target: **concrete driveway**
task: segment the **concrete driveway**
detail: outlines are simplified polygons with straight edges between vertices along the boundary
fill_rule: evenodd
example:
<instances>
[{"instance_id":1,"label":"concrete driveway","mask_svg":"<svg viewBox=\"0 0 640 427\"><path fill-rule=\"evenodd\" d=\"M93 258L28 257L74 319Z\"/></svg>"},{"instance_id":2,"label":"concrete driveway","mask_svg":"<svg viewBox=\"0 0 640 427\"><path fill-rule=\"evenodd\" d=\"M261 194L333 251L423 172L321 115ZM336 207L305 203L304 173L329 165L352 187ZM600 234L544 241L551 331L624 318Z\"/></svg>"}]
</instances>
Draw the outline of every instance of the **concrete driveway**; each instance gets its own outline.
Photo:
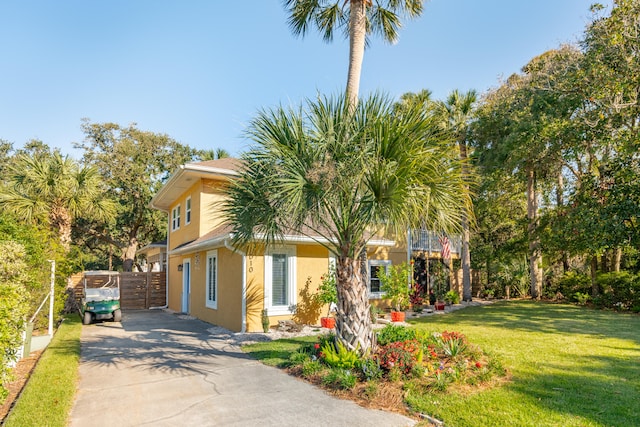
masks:
<instances>
[{"instance_id":1,"label":"concrete driveway","mask_svg":"<svg viewBox=\"0 0 640 427\"><path fill-rule=\"evenodd\" d=\"M208 332L212 325L161 311L129 311L124 313L122 323L107 322L83 327L81 342L80 378L77 396L71 415L71 427L102 426L265 426L405 426L414 424L413 420L396 414L362 408L352 402L333 398L321 390L285 374L278 369L266 366L248 357L239 348Z\"/></svg>"}]
</instances>

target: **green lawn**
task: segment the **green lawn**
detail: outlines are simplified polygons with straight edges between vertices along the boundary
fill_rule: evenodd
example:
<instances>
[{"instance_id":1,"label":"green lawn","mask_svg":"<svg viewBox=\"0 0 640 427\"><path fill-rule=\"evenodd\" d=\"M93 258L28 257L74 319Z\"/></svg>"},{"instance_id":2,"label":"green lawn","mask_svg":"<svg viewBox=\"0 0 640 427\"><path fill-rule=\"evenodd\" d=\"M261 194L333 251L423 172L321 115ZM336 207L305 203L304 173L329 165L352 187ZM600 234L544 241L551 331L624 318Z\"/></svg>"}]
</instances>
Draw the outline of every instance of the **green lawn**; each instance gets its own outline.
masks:
<instances>
[{"instance_id":1,"label":"green lawn","mask_svg":"<svg viewBox=\"0 0 640 427\"><path fill-rule=\"evenodd\" d=\"M441 394L423 394L412 388L406 399L415 410L443 420L448 427L505 426L617 426L640 426L640 316L593 310L575 306L515 301L476 307L471 307L445 315L429 316L412 322L416 327L431 331L458 331L464 333L468 339L499 359L512 376L509 382L489 389ZM278 343L258 344L247 349L253 356L273 365L287 359L288 354L299 347L293 339Z\"/></svg>"},{"instance_id":2,"label":"green lawn","mask_svg":"<svg viewBox=\"0 0 640 427\"><path fill-rule=\"evenodd\" d=\"M499 358L512 374L511 381L500 387L470 394L450 394L443 396L410 395L408 400L416 409L444 420L448 426L510 425L527 426L638 426L640 422L640 316L593 310L574 306L526 302L503 302L488 306L468 308L445 316L432 316L413 323L418 327L430 330L456 330L466 334L470 341L476 343Z\"/></svg>"},{"instance_id":3,"label":"green lawn","mask_svg":"<svg viewBox=\"0 0 640 427\"><path fill-rule=\"evenodd\" d=\"M68 416L74 400L77 383L80 352L80 335L82 325L77 315L71 315L59 327L47 349L42 355L28 383L8 418L4 422L3 427L38 427L42 426L53 427L62 427L67 425Z\"/></svg>"}]
</instances>

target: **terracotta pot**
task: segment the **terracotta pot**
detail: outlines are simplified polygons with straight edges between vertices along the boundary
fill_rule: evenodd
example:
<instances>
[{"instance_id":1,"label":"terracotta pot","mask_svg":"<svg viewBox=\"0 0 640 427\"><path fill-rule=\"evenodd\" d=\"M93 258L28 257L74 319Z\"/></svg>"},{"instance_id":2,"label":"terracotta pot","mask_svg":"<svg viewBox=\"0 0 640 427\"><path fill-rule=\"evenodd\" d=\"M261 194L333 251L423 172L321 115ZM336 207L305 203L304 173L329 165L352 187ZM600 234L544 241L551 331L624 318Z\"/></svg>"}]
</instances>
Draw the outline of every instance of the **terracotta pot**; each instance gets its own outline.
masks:
<instances>
[{"instance_id":1,"label":"terracotta pot","mask_svg":"<svg viewBox=\"0 0 640 427\"><path fill-rule=\"evenodd\" d=\"M393 311L391 313L391 321L394 322L404 322L405 318L405 312L401 312Z\"/></svg>"},{"instance_id":2,"label":"terracotta pot","mask_svg":"<svg viewBox=\"0 0 640 427\"><path fill-rule=\"evenodd\" d=\"M443 302L436 302L435 307L436 310L443 311L445 308L445 303Z\"/></svg>"},{"instance_id":3,"label":"terracotta pot","mask_svg":"<svg viewBox=\"0 0 640 427\"><path fill-rule=\"evenodd\" d=\"M335 318L331 317L322 317L321 320L321 326L324 328L332 329L335 328Z\"/></svg>"}]
</instances>

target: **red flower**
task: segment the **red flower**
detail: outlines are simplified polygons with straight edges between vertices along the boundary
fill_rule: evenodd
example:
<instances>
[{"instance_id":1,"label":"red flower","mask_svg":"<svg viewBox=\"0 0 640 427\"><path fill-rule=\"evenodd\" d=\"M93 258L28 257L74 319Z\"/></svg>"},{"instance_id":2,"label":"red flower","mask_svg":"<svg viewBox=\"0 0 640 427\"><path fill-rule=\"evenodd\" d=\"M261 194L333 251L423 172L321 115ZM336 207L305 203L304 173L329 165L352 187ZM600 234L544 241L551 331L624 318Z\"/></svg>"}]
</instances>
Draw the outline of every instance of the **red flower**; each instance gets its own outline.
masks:
<instances>
[{"instance_id":1,"label":"red flower","mask_svg":"<svg viewBox=\"0 0 640 427\"><path fill-rule=\"evenodd\" d=\"M480 362L476 362L475 365L477 369L482 368L482 364Z\"/></svg>"},{"instance_id":2,"label":"red flower","mask_svg":"<svg viewBox=\"0 0 640 427\"><path fill-rule=\"evenodd\" d=\"M319 343L315 343L314 345L314 349L318 350L320 348L320 344Z\"/></svg>"}]
</instances>

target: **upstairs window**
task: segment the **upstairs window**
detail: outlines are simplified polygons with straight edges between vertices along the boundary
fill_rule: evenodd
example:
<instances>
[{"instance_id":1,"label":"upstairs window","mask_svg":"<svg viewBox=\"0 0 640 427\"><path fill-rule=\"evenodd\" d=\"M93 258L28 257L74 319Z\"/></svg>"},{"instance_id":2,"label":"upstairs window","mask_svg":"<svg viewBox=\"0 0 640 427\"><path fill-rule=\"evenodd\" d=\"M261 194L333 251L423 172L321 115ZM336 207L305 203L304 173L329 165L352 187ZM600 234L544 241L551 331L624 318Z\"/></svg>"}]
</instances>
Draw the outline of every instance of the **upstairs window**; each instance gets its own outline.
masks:
<instances>
[{"instance_id":1,"label":"upstairs window","mask_svg":"<svg viewBox=\"0 0 640 427\"><path fill-rule=\"evenodd\" d=\"M186 199L185 214L185 225L187 225L191 223L191 197L189 197Z\"/></svg>"},{"instance_id":2,"label":"upstairs window","mask_svg":"<svg viewBox=\"0 0 640 427\"><path fill-rule=\"evenodd\" d=\"M174 231L180 228L181 207L178 205L172 209L171 220L171 230Z\"/></svg>"}]
</instances>

